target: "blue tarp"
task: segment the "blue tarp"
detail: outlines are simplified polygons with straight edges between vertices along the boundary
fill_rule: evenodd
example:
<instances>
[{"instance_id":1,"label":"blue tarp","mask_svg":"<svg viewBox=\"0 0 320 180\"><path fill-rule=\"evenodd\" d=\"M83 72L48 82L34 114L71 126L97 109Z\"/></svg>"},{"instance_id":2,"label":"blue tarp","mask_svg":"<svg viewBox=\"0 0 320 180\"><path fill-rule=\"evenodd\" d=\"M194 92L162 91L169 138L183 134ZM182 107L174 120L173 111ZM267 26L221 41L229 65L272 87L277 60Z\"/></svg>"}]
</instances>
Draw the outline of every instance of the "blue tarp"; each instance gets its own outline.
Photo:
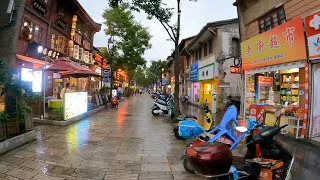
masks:
<instances>
[{"instance_id":1,"label":"blue tarp","mask_svg":"<svg viewBox=\"0 0 320 180\"><path fill-rule=\"evenodd\" d=\"M179 123L179 135L184 138L191 138L196 137L205 132L205 130L198 124L195 121L191 120L184 120Z\"/></svg>"}]
</instances>

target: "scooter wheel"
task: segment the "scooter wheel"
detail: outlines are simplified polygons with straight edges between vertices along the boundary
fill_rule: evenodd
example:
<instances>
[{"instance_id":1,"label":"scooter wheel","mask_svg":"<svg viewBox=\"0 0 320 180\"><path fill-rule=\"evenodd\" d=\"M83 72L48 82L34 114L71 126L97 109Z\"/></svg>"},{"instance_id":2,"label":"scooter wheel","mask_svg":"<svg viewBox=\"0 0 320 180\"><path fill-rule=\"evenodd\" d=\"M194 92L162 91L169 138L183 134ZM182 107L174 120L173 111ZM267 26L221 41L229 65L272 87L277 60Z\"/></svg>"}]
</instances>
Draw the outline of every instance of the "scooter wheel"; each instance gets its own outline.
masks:
<instances>
[{"instance_id":1,"label":"scooter wheel","mask_svg":"<svg viewBox=\"0 0 320 180\"><path fill-rule=\"evenodd\" d=\"M183 161L183 166L186 171L190 173L195 174L195 172L193 168L192 168L190 164L186 158L184 158Z\"/></svg>"},{"instance_id":2,"label":"scooter wheel","mask_svg":"<svg viewBox=\"0 0 320 180\"><path fill-rule=\"evenodd\" d=\"M160 114L158 113L153 112L156 110L160 110L160 108L158 107L154 107L156 108L153 108L151 112L153 116L158 116Z\"/></svg>"},{"instance_id":3,"label":"scooter wheel","mask_svg":"<svg viewBox=\"0 0 320 180\"><path fill-rule=\"evenodd\" d=\"M179 127L175 127L174 130L174 134L177 140L183 140L186 138L181 137L179 134Z\"/></svg>"}]
</instances>

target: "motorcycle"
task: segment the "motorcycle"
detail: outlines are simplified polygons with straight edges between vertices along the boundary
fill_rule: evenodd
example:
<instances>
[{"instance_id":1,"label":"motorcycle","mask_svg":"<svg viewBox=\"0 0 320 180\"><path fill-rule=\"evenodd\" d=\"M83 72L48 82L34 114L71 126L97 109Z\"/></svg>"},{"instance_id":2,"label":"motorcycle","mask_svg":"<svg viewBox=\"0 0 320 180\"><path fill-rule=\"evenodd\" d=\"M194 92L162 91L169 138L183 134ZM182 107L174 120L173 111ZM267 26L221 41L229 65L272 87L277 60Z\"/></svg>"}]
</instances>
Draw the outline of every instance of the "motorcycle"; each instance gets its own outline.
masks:
<instances>
[{"instance_id":1,"label":"motorcycle","mask_svg":"<svg viewBox=\"0 0 320 180\"><path fill-rule=\"evenodd\" d=\"M151 109L151 112L153 116L157 116L161 114L163 115L168 114L172 115L171 114L171 110L172 111L170 107L169 101L173 101L170 99L168 99L168 101L159 100L155 100L154 105Z\"/></svg>"},{"instance_id":2,"label":"motorcycle","mask_svg":"<svg viewBox=\"0 0 320 180\"><path fill-rule=\"evenodd\" d=\"M238 126L234 129L242 133L238 136L242 138L247 134L250 134L246 140L247 148L247 152L245 156L246 164L243 166L235 168L232 164L232 143L238 143L231 140L230 134L224 134L223 136L212 138L211 139L224 139L225 142L216 140L214 143L209 143L211 138L200 138L187 147L184 153L184 159L183 164L186 170L191 173L196 173L205 177L209 177L219 179L248 179L271 180L275 180L288 179L290 170L291 170L294 159L290 153L277 141L273 137L288 125L278 126L264 126L258 122L254 122L247 128ZM258 151L256 143L261 151L261 157L257 157ZM254 130L261 128L257 134L253 135ZM239 137L237 140L240 141Z\"/></svg>"},{"instance_id":3,"label":"motorcycle","mask_svg":"<svg viewBox=\"0 0 320 180\"><path fill-rule=\"evenodd\" d=\"M176 118L178 122L177 126L175 126L173 132L177 140L183 140L191 137L184 137L180 136L179 130L181 122L185 120L191 120L199 124L198 118L195 116L191 115L187 115L183 117L180 117L182 116ZM204 107L205 116L205 120L202 124L203 129L208 132L208 130L209 132L214 125L214 122L211 115L211 111L209 107L207 106Z\"/></svg>"},{"instance_id":4,"label":"motorcycle","mask_svg":"<svg viewBox=\"0 0 320 180\"><path fill-rule=\"evenodd\" d=\"M118 101L117 97L112 97L111 100L111 108L118 108Z\"/></svg>"}]
</instances>

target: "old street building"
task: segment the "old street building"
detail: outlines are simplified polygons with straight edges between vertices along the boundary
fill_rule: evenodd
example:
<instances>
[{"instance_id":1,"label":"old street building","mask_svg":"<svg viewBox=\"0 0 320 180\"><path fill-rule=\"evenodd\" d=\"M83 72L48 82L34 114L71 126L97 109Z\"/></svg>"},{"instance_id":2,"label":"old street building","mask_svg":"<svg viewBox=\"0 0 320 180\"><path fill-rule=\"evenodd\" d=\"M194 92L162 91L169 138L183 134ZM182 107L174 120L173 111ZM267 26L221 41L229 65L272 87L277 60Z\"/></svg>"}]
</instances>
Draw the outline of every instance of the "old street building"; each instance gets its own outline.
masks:
<instances>
[{"instance_id":1,"label":"old street building","mask_svg":"<svg viewBox=\"0 0 320 180\"><path fill-rule=\"evenodd\" d=\"M29 71L37 69L59 57L66 57L86 67L91 68L95 58L97 51L93 52L93 46L94 34L101 30L101 25L93 21L77 0L14 0L13 7L11 12L6 12L7 8L11 1L7 0L3 0L0 5L1 9L0 25L1 23L0 38L1 46L0 59L6 62L17 69L21 76ZM58 74L47 72L44 77L45 78L42 84L45 84L46 95L52 95L53 89L61 86L62 81L54 79L60 78ZM74 84L80 89L81 82L70 82ZM40 79L39 89L41 92L41 77ZM12 22L8 24L10 17ZM22 80L30 81L31 80L23 79Z\"/></svg>"},{"instance_id":2,"label":"old street building","mask_svg":"<svg viewBox=\"0 0 320 180\"><path fill-rule=\"evenodd\" d=\"M289 107L286 112L286 115L280 117L280 124L288 123L290 126L285 129L284 134L288 133L293 135L296 138L312 138L318 141L320 140L320 110L318 105L320 100L319 95L320 90L318 81L320 69L319 62L319 45L318 47L320 33L319 26L320 4L320 0L272 0L268 1L258 0L238 0L233 4L237 6L240 22L241 42L242 68L245 73L245 79L244 92L245 102L243 106L244 111L247 118L256 119L259 113L264 106L258 104L281 104ZM275 119L266 115L265 124L273 124Z\"/></svg>"},{"instance_id":3,"label":"old street building","mask_svg":"<svg viewBox=\"0 0 320 180\"><path fill-rule=\"evenodd\" d=\"M240 94L241 80L240 74L231 73L230 68L234 66L237 58L239 57L239 30L238 19L228 19L230 20L225 20L208 23L193 39L186 48L186 51L192 55L192 63L190 62L191 97L191 101L198 104L207 103L211 109L215 112L225 109L229 96L239 101Z\"/></svg>"}]
</instances>

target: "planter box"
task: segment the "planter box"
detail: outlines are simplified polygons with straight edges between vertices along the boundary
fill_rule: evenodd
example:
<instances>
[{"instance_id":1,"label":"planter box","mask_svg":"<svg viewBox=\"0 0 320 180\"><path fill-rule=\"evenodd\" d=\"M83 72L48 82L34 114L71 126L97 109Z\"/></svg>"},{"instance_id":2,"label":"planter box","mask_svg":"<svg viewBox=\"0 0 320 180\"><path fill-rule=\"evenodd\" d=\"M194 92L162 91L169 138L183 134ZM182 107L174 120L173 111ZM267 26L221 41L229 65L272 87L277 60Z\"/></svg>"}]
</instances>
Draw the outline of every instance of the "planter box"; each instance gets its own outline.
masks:
<instances>
[{"instance_id":1,"label":"planter box","mask_svg":"<svg viewBox=\"0 0 320 180\"><path fill-rule=\"evenodd\" d=\"M40 117L42 114L43 116L43 99L39 99L39 100L26 101L29 107L31 107L32 111L32 115L35 117L41 118Z\"/></svg>"},{"instance_id":2,"label":"planter box","mask_svg":"<svg viewBox=\"0 0 320 180\"><path fill-rule=\"evenodd\" d=\"M2 142L0 142L0 154L1 154L13 149L25 144L36 139L37 132L33 130L33 131L28 132L12 138L6 140Z\"/></svg>"},{"instance_id":3,"label":"planter box","mask_svg":"<svg viewBox=\"0 0 320 180\"><path fill-rule=\"evenodd\" d=\"M32 113L24 113L25 128L26 133L27 132L33 130L33 120Z\"/></svg>"},{"instance_id":4,"label":"planter box","mask_svg":"<svg viewBox=\"0 0 320 180\"><path fill-rule=\"evenodd\" d=\"M0 141L2 141L6 139L6 129L5 131L6 127L5 129L6 126L5 125L0 123Z\"/></svg>"}]
</instances>

